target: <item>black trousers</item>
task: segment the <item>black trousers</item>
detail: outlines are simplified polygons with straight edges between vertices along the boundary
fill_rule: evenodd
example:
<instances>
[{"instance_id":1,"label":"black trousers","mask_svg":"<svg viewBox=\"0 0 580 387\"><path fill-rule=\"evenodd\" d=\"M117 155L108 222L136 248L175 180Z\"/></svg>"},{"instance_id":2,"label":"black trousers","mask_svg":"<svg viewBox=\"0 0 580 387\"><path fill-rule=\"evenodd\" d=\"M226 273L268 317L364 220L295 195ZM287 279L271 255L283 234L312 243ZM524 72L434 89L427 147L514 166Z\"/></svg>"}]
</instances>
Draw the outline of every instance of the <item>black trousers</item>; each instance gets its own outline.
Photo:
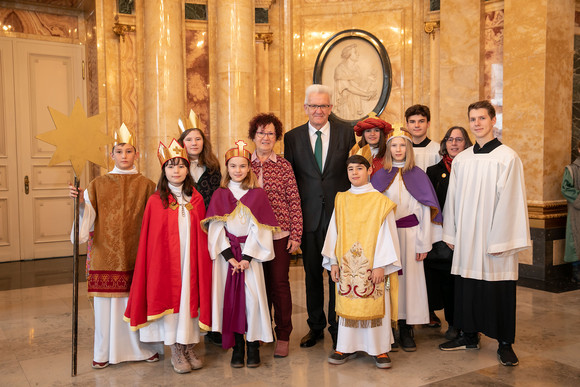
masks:
<instances>
[{"instance_id":1,"label":"black trousers","mask_svg":"<svg viewBox=\"0 0 580 387\"><path fill-rule=\"evenodd\" d=\"M327 229L330 220L324 211L318 227L314 232L303 232L301 247L303 255L303 263L305 274L305 280L308 318L307 322L311 330L323 330L327 324L326 316L324 310L324 269L322 266L322 257L321 252L323 247ZM329 332L334 333L338 332L338 327L335 308L335 284L327 272L329 293L328 316Z\"/></svg>"},{"instance_id":2,"label":"black trousers","mask_svg":"<svg viewBox=\"0 0 580 387\"><path fill-rule=\"evenodd\" d=\"M516 315L516 281L487 281L464 278L455 275L455 303L454 326L468 333L480 332L491 338L508 343L514 343L515 337Z\"/></svg>"},{"instance_id":3,"label":"black trousers","mask_svg":"<svg viewBox=\"0 0 580 387\"><path fill-rule=\"evenodd\" d=\"M444 309L444 313L445 319L450 326L454 326L453 322L454 310L454 290L455 280L454 276L450 274L451 268L451 264L445 267L439 263L437 264L431 264L428 257L424 262L424 267L428 297L429 311L434 311Z\"/></svg>"}]
</instances>

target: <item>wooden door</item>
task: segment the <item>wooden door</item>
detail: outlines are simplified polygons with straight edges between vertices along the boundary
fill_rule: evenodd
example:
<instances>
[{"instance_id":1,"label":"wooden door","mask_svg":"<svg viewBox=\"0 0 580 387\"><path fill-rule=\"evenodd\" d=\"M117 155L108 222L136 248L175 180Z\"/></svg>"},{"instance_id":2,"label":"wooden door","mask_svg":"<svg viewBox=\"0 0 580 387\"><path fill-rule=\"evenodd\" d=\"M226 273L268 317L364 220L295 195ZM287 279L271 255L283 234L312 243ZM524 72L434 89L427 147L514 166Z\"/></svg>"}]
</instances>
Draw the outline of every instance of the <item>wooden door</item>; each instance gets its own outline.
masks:
<instances>
[{"instance_id":1,"label":"wooden door","mask_svg":"<svg viewBox=\"0 0 580 387\"><path fill-rule=\"evenodd\" d=\"M20 258L18 187L18 174L14 101L13 54L13 45L11 40L5 39L0 39L0 262L16 260Z\"/></svg>"},{"instance_id":2,"label":"wooden door","mask_svg":"<svg viewBox=\"0 0 580 387\"><path fill-rule=\"evenodd\" d=\"M73 255L70 234L73 215L73 202L68 196L67 182L73 181L74 173L69 163L50 167L47 166L55 147L34 138L38 134L56 129L47 108L49 106L68 115L71 111L77 96L84 104L85 98L85 88L82 76L83 49L80 45L52 43L13 39L14 60L15 112L18 169L17 178L19 205L20 255L21 259L32 259ZM82 175L86 180L86 172ZM87 187L83 181L82 186Z\"/></svg>"}]
</instances>

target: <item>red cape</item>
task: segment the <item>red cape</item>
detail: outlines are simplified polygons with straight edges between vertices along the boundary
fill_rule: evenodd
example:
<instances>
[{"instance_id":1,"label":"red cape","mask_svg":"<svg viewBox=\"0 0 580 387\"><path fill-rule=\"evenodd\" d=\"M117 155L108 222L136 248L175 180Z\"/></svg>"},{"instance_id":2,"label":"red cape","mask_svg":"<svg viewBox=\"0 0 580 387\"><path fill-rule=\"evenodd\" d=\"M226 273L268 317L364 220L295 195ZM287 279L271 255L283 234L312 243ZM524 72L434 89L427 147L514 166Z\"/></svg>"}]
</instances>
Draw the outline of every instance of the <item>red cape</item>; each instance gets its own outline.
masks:
<instances>
[{"instance_id":1,"label":"red cape","mask_svg":"<svg viewBox=\"0 0 580 387\"><path fill-rule=\"evenodd\" d=\"M134 274L124 320L130 323L131 329L136 330L165 315L179 312L181 288L181 263L178 219L181 209L164 208L159 193L155 192L149 199L144 213ZM189 211L191 220L190 235L190 310L192 319L199 315L200 326L208 331L211 326L211 291L212 263L209 255L207 236L201 229L200 222L205 216L205 208L202 196L194 190L190 203L192 207ZM175 201L171 195L169 199L170 206Z\"/></svg>"}]
</instances>

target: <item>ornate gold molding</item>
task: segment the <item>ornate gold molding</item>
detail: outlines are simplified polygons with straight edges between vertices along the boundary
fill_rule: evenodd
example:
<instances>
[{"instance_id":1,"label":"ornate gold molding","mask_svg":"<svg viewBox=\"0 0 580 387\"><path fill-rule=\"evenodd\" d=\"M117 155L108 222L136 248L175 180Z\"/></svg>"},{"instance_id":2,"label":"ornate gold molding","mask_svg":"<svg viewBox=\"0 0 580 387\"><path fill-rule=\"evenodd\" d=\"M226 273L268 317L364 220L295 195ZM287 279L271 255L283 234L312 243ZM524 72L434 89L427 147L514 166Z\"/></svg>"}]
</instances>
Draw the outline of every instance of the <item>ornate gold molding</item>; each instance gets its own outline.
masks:
<instances>
[{"instance_id":1,"label":"ornate gold molding","mask_svg":"<svg viewBox=\"0 0 580 387\"><path fill-rule=\"evenodd\" d=\"M565 200L547 201L548 202L538 201L529 201L528 202L528 214L531 228L541 228L543 229L559 227L565 227L567 214L567 205Z\"/></svg>"},{"instance_id":2,"label":"ornate gold molding","mask_svg":"<svg viewBox=\"0 0 580 387\"><path fill-rule=\"evenodd\" d=\"M440 21L429 21L424 23L424 31L433 37L433 40L435 37L435 29L440 29Z\"/></svg>"},{"instance_id":3,"label":"ornate gold molding","mask_svg":"<svg viewBox=\"0 0 580 387\"><path fill-rule=\"evenodd\" d=\"M264 33L255 33L255 41L258 42L263 42L264 46L264 50L273 43L273 33L271 32L268 32Z\"/></svg>"},{"instance_id":4,"label":"ornate gold molding","mask_svg":"<svg viewBox=\"0 0 580 387\"><path fill-rule=\"evenodd\" d=\"M115 34L121 37L122 40L125 41L125 34L131 32L135 32L136 28L135 25L123 24L116 22L113 27L112 29ZM118 18L115 19L118 20Z\"/></svg>"},{"instance_id":5,"label":"ornate gold molding","mask_svg":"<svg viewBox=\"0 0 580 387\"><path fill-rule=\"evenodd\" d=\"M275 0L255 0L255 8L262 8L269 9L272 4L275 3Z\"/></svg>"}]
</instances>

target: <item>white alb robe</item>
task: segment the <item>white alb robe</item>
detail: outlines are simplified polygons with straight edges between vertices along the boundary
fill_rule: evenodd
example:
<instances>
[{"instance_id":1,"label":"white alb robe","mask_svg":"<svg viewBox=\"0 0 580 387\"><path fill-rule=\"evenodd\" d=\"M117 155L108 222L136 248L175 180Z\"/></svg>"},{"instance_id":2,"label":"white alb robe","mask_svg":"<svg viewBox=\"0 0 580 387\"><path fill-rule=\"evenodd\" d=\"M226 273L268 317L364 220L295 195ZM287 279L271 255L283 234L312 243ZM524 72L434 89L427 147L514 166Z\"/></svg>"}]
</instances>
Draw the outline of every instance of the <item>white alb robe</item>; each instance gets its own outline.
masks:
<instances>
[{"instance_id":1,"label":"white alb robe","mask_svg":"<svg viewBox=\"0 0 580 387\"><path fill-rule=\"evenodd\" d=\"M384 296L385 302L385 315L382 320L382 325L377 327L359 328L347 327L342 323L343 317L339 317L337 344L336 350L345 353L352 353L358 351L363 351L372 356L376 356L389 352L394 341L392 336L389 291L385 290ZM391 211L381 226L378 235L373 262L373 269L383 267L385 276L397 271L402 267L398 258L400 253L394 211ZM322 266L330 272L331 266L338 263L335 251L338 235L335 215L333 211L322 252L323 258ZM376 191L370 183L360 187L351 186L349 193L360 194Z\"/></svg>"},{"instance_id":2,"label":"white alb robe","mask_svg":"<svg viewBox=\"0 0 580 387\"><path fill-rule=\"evenodd\" d=\"M430 251L433 243L441 240L441 226L432 223L430 208L418 202L406 189L401 177L401 173L397 173L390 187L383 193L397 205L395 212L395 218L400 219L413 214L417 217L419 224L413 227L397 229L400 246L400 257L403 274L399 276L398 302L398 319L405 320L407 324L425 324L429 322L429 313L426 284L423 261L416 261L416 253L426 253ZM395 163L394 166L401 168L404 163Z\"/></svg>"},{"instance_id":3,"label":"white alb robe","mask_svg":"<svg viewBox=\"0 0 580 387\"><path fill-rule=\"evenodd\" d=\"M426 172L428 167L437 164L441 160L441 156L439 154L440 147L440 143L431 140L427 146L423 147L413 147L415 163L421 169Z\"/></svg>"},{"instance_id":4,"label":"white alb robe","mask_svg":"<svg viewBox=\"0 0 580 387\"><path fill-rule=\"evenodd\" d=\"M172 345L176 343L183 344L197 344L200 340L199 317L191 317L190 308L190 260L191 256L190 239L190 231L191 223L189 210L182 211L181 206L175 210L179 212L178 216L180 244L181 272L181 287L179 313L167 314L161 318L154 321L139 330L140 338L142 342L162 342L166 345ZM182 195L182 185L176 186L169 183L168 186L180 205L189 203L192 198Z\"/></svg>"},{"instance_id":5,"label":"white alb robe","mask_svg":"<svg viewBox=\"0 0 580 387\"><path fill-rule=\"evenodd\" d=\"M451 273L466 278L489 281L518 280L518 252L529 248L531 244L522 161L512 149L503 144L488 153L474 153L471 147L462 152L454 158L444 210L444 218L443 241L455 245ZM502 253L495 257L492 253Z\"/></svg>"},{"instance_id":6,"label":"white alb robe","mask_svg":"<svg viewBox=\"0 0 580 387\"><path fill-rule=\"evenodd\" d=\"M94 297L93 302L95 323L94 350L93 361L101 363L117 364L121 362L146 360L158 352L162 353L162 348L145 343L140 342L138 333L131 330L128 324L122 319L128 302L128 297L117 297L113 298L103 297ZM94 224L96 220L96 212L89 199L88 191L84 190L84 202L79 205L79 243L86 243L89 238L89 233L94 230ZM109 174L136 174L138 169L122 170L116 167ZM74 227L71 233L71 242L74 242Z\"/></svg>"},{"instance_id":7,"label":"white alb robe","mask_svg":"<svg viewBox=\"0 0 580 387\"><path fill-rule=\"evenodd\" d=\"M213 261L212 286L212 331L222 332L224 294L227 276L232 274L228 263L220 253L230 247L230 243L225 233L225 228L230 233L236 236L247 236L246 242L241 244L242 255L252 256L248 269L244 270L245 286L246 316L248 329L246 333L246 341L252 341L273 342L272 328L266 293L262 263L274 259L273 235L271 230L258 226L251 215L243 211L235 215L230 215L226 222L214 220L209 223L208 232L208 243L210 256ZM230 181L228 188L238 201L248 191L241 188L239 183Z\"/></svg>"}]
</instances>

